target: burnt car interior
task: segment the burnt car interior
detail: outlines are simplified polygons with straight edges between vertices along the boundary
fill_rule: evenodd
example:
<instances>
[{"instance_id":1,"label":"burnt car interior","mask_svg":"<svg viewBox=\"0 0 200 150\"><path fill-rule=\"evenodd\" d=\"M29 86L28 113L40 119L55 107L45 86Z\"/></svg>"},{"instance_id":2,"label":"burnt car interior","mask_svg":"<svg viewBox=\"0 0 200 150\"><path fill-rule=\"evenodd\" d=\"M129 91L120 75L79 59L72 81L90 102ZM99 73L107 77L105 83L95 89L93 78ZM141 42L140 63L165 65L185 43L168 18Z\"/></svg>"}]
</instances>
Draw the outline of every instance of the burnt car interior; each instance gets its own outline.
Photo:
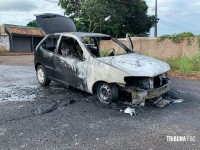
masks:
<instances>
[{"instance_id":1,"label":"burnt car interior","mask_svg":"<svg viewBox=\"0 0 200 150\"><path fill-rule=\"evenodd\" d=\"M78 42L74 39L70 37L62 37L58 50L58 54L62 55L64 57L73 58L79 60L83 60L83 52Z\"/></svg>"},{"instance_id":2,"label":"burnt car interior","mask_svg":"<svg viewBox=\"0 0 200 150\"><path fill-rule=\"evenodd\" d=\"M96 58L103 57L108 57L112 56L121 55L129 53L131 53L131 50L122 43L115 39L110 37L81 37L83 43L92 56ZM73 58L78 60L82 60L84 59L83 54L83 52L79 44L75 38L63 36L61 39L61 40L58 47L58 54L62 55L64 57ZM42 48L51 52L54 52L58 43L59 36L53 35L51 36L49 36L41 45ZM105 41L109 41L113 44L109 45L106 46L110 48L106 48L106 49L100 44ZM117 51L115 50L116 46L117 48L120 47L121 49L121 51Z\"/></svg>"},{"instance_id":3,"label":"burnt car interior","mask_svg":"<svg viewBox=\"0 0 200 150\"><path fill-rule=\"evenodd\" d=\"M54 51L56 48L59 37L60 36L50 36L42 43L41 47L46 50L53 52L54 52Z\"/></svg>"},{"instance_id":4,"label":"burnt car interior","mask_svg":"<svg viewBox=\"0 0 200 150\"><path fill-rule=\"evenodd\" d=\"M86 47L89 51L94 57L100 57L99 46L99 44L96 38L94 37L83 37L82 40Z\"/></svg>"},{"instance_id":5,"label":"burnt car interior","mask_svg":"<svg viewBox=\"0 0 200 150\"><path fill-rule=\"evenodd\" d=\"M94 57L96 58L101 57L107 57L119 55L130 53L131 53L131 50L122 43L120 42L116 39L109 37L82 37L82 40L88 50L93 56ZM108 47L110 48L104 49L104 47L102 47L101 43L105 41L109 41L113 44L109 45L106 46ZM121 51L115 51L115 48L113 47L119 47L123 50Z\"/></svg>"}]
</instances>

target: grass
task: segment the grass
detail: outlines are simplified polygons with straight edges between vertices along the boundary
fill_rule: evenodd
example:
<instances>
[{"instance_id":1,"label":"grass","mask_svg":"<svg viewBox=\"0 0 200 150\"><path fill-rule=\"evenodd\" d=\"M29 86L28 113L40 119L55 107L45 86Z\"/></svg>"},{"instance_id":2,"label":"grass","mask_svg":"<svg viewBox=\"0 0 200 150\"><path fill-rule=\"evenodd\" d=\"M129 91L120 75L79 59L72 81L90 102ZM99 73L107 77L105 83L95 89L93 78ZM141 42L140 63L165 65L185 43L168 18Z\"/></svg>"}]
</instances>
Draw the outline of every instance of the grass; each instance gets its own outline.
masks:
<instances>
[{"instance_id":1,"label":"grass","mask_svg":"<svg viewBox=\"0 0 200 150\"><path fill-rule=\"evenodd\" d=\"M0 52L0 56L4 56L5 55L1 50Z\"/></svg>"},{"instance_id":2,"label":"grass","mask_svg":"<svg viewBox=\"0 0 200 150\"><path fill-rule=\"evenodd\" d=\"M163 61L166 61L171 67L172 71L174 71L182 73L196 74L200 74L200 54L197 54L197 55L190 57L184 57L172 59L167 59Z\"/></svg>"},{"instance_id":3,"label":"grass","mask_svg":"<svg viewBox=\"0 0 200 150\"><path fill-rule=\"evenodd\" d=\"M108 56L108 52L106 55L106 51L101 51L100 53L100 57L104 57Z\"/></svg>"}]
</instances>

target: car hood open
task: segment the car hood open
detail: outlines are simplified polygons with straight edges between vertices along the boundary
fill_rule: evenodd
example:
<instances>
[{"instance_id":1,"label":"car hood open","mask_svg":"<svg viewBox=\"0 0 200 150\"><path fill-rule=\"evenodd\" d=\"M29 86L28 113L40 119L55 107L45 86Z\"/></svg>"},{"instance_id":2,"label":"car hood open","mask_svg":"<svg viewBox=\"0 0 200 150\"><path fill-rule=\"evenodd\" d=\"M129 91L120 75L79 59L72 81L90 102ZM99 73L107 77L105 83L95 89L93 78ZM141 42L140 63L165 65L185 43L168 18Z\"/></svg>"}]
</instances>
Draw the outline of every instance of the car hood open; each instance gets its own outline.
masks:
<instances>
[{"instance_id":1,"label":"car hood open","mask_svg":"<svg viewBox=\"0 0 200 150\"><path fill-rule=\"evenodd\" d=\"M36 15L36 22L39 27L47 34L61 33L66 32L77 32L76 27L73 21L69 18L61 15L48 13L44 13L46 14Z\"/></svg>"},{"instance_id":2,"label":"car hood open","mask_svg":"<svg viewBox=\"0 0 200 150\"><path fill-rule=\"evenodd\" d=\"M134 53L130 54L121 55L117 56L107 57L96 58L99 60L110 65L115 67L128 73L130 77L131 76L133 76L142 77L140 76L147 77L153 77L161 74L166 72L170 70L170 66L166 63L160 60L147 56Z\"/></svg>"}]
</instances>

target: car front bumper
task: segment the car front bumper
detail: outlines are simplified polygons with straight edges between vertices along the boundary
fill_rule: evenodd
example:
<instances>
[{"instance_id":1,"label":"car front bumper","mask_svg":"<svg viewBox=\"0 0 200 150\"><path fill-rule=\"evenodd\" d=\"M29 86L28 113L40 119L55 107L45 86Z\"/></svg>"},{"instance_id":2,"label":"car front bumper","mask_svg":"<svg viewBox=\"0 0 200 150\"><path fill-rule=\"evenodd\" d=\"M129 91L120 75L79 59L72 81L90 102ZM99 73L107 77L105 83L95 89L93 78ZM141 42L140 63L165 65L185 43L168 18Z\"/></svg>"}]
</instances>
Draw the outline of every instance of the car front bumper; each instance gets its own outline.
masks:
<instances>
[{"instance_id":1,"label":"car front bumper","mask_svg":"<svg viewBox=\"0 0 200 150\"><path fill-rule=\"evenodd\" d=\"M120 91L130 99L131 99L133 105L134 104L140 104L145 102L145 100L156 98L160 96L168 91L169 91L170 87L170 80L168 80L166 84L162 85L161 87L148 90L139 88L133 86L129 86L121 89Z\"/></svg>"}]
</instances>

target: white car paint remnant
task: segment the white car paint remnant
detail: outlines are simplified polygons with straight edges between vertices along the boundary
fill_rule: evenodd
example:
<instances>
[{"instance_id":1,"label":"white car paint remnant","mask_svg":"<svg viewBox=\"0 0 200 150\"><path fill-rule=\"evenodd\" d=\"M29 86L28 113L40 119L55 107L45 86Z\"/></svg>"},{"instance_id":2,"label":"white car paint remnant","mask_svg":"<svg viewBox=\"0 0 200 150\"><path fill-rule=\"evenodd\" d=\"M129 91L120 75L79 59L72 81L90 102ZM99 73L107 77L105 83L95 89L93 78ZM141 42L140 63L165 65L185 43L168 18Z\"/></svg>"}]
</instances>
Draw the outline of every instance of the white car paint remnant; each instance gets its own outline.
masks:
<instances>
[{"instance_id":1,"label":"white car paint remnant","mask_svg":"<svg viewBox=\"0 0 200 150\"><path fill-rule=\"evenodd\" d=\"M126 72L131 75L136 76L144 76L153 77L161 74L170 70L170 66L166 63L160 60L147 56L134 53L130 54L128 54L116 56L110 57L97 58L97 59L122 70Z\"/></svg>"},{"instance_id":2,"label":"white car paint remnant","mask_svg":"<svg viewBox=\"0 0 200 150\"><path fill-rule=\"evenodd\" d=\"M132 115L130 116L136 115L136 111L135 108L133 108L127 107L124 111L124 113L128 114Z\"/></svg>"},{"instance_id":3,"label":"white car paint remnant","mask_svg":"<svg viewBox=\"0 0 200 150\"><path fill-rule=\"evenodd\" d=\"M181 103L185 101L184 99L176 99L171 101L173 102L171 103Z\"/></svg>"}]
</instances>

